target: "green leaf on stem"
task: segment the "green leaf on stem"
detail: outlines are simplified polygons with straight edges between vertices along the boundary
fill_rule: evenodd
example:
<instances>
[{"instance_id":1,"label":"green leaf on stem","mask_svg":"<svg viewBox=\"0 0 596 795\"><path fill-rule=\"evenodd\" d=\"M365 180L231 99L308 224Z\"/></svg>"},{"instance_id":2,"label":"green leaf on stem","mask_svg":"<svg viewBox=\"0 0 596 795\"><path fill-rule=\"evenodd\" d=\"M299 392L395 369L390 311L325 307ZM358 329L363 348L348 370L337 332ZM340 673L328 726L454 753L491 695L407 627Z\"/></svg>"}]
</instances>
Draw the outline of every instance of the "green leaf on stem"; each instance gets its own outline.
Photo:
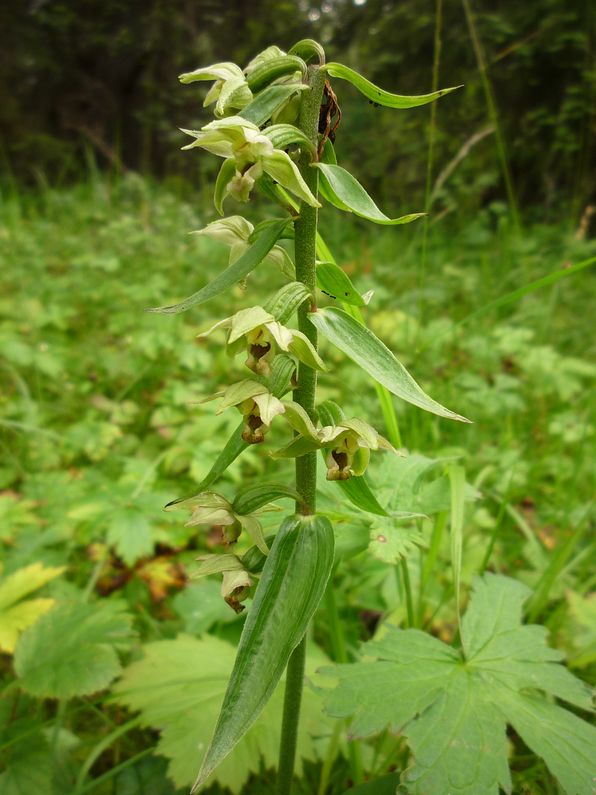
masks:
<instances>
[{"instance_id":1,"label":"green leaf on stem","mask_svg":"<svg viewBox=\"0 0 596 795\"><path fill-rule=\"evenodd\" d=\"M378 87L351 68L335 62L329 62L324 68L331 77L347 80L372 102L379 105L396 109L407 109L427 104L436 100L462 87L457 86L439 90L428 94L413 96L406 96L390 93Z\"/></svg>"},{"instance_id":2,"label":"green leaf on stem","mask_svg":"<svg viewBox=\"0 0 596 795\"><path fill-rule=\"evenodd\" d=\"M273 85L266 88L262 91L247 105L237 114L248 120L260 127L274 115L293 95L299 91L308 89L305 84L295 84L291 85Z\"/></svg>"},{"instance_id":3,"label":"green leaf on stem","mask_svg":"<svg viewBox=\"0 0 596 795\"><path fill-rule=\"evenodd\" d=\"M241 637L237 655L212 740L207 752L193 790L201 786L249 730L269 700L283 672L291 654L301 640L324 592L333 564L334 543L332 526L326 518L314 516L294 516L286 519L277 533L264 567Z\"/></svg>"},{"instance_id":4,"label":"green leaf on stem","mask_svg":"<svg viewBox=\"0 0 596 795\"><path fill-rule=\"evenodd\" d=\"M363 187L348 171L337 165L319 162L311 164L321 172L320 186L321 195L337 208L347 212L352 212L362 218L381 225L399 225L409 223L425 215L425 213L412 213L393 219L385 215L377 206Z\"/></svg>"},{"instance_id":5,"label":"green leaf on stem","mask_svg":"<svg viewBox=\"0 0 596 795\"><path fill-rule=\"evenodd\" d=\"M331 298L350 305L362 307L366 303L363 298L354 287L351 281L343 269L333 262L318 262L316 266L316 274L317 284L320 290Z\"/></svg>"},{"instance_id":6,"label":"green leaf on stem","mask_svg":"<svg viewBox=\"0 0 596 795\"><path fill-rule=\"evenodd\" d=\"M257 267L270 251L281 236L289 220L283 219L268 226L257 237L249 249L210 283L183 301L174 305L151 308L146 311L165 314L177 314L208 301L238 283Z\"/></svg>"},{"instance_id":7,"label":"green leaf on stem","mask_svg":"<svg viewBox=\"0 0 596 795\"><path fill-rule=\"evenodd\" d=\"M563 654L546 646L546 628L522 624L522 607L531 592L525 585L503 576L488 574L476 580L467 612L462 622L462 650L456 649L419 630L388 628L382 639L364 644L363 653L369 661L325 669L340 682L328 697L328 713L335 717L353 716L350 733L359 738L387 729L406 736L415 762L406 774L404 783L412 795L444 795L447 791L465 795L497 795L500 790L511 793L506 726L511 725L529 747L542 757L568 795L588 794L591 789L596 729L552 701L555 696L583 709L591 708L590 688L560 665Z\"/></svg>"},{"instance_id":8,"label":"green leaf on stem","mask_svg":"<svg viewBox=\"0 0 596 795\"><path fill-rule=\"evenodd\" d=\"M394 355L374 333L341 310L333 307L327 307L310 314L309 318L318 331L377 381L395 395L420 408L440 416L464 422L468 420L444 407L426 394Z\"/></svg>"},{"instance_id":9,"label":"green leaf on stem","mask_svg":"<svg viewBox=\"0 0 596 795\"><path fill-rule=\"evenodd\" d=\"M238 491L232 505L234 511L240 514L246 514L251 513L271 502L284 498L288 498L301 503L303 502L301 495L294 489L283 484L275 483L260 484L244 487Z\"/></svg>"}]
</instances>

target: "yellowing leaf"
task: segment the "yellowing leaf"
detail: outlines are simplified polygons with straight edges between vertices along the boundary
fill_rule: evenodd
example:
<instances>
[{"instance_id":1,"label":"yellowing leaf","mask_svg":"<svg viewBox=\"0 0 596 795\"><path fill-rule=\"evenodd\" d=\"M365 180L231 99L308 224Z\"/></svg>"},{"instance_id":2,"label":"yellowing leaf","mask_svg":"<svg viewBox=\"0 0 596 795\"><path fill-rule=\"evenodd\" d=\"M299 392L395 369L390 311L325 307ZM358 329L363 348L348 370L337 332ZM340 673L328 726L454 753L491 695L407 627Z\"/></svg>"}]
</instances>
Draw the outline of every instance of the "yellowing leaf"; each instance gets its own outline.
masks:
<instances>
[{"instance_id":1,"label":"yellowing leaf","mask_svg":"<svg viewBox=\"0 0 596 795\"><path fill-rule=\"evenodd\" d=\"M0 650L9 653L13 653L19 635L42 615L48 611L54 603L54 599L42 598L21 602L24 597L40 588L63 572L66 567L44 567L42 563L34 563L0 580Z\"/></svg>"}]
</instances>

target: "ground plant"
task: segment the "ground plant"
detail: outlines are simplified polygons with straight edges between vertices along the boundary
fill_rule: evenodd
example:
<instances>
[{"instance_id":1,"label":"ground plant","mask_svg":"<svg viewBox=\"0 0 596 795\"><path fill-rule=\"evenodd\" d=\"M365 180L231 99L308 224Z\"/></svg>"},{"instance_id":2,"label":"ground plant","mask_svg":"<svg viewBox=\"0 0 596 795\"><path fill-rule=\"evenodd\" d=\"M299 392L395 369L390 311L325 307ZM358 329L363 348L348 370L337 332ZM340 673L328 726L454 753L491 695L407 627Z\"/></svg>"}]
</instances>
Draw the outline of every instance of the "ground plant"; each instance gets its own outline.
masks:
<instances>
[{"instance_id":1,"label":"ground plant","mask_svg":"<svg viewBox=\"0 0 596 795\"><path fill-rule=\"evenodd\" d=\"M336 156L344 126L339 86L360 92L365 103L399 112L434 102L455 88L409 97L383 91L350 67L328 61L320 44L304 39L286 52L272 45L244 66L221 62L181 75L181 83L211 82L204 101L216 118L188 135L188 159L200 148L222 160L213 193L216 217L131 174L110 184L90 169L89 186L29 198L6 193L0 238L8 288L19 290L19 305L2 298L2 428L0 619L2 661L0 793L155 793L203 792L376 794L589 793L593 788L596 732L587 720L592 698L587 681L596 663L590 539L593 420L585 397L596 368L582 357L589 288L569 292L594 262L593 245L558 229L524 233L497 208L435 249L424 237L427 283L421 284L417 258L388 236L410 234L424 213L387 217ZM197 250L205 263L199 290L177 304L155 306L172 289L171 266L177 264L175 291L197 278ZM338 218L361 219L388 229L387 236L337 234ZM195 308L216 313L197 337ZM200 229L179 242L180 224ZM499 244L486 253L488 229ZM394 250L403 248L397 282ZM366 146L381 146L372 128Z\"/></svg>"}]
</instances>

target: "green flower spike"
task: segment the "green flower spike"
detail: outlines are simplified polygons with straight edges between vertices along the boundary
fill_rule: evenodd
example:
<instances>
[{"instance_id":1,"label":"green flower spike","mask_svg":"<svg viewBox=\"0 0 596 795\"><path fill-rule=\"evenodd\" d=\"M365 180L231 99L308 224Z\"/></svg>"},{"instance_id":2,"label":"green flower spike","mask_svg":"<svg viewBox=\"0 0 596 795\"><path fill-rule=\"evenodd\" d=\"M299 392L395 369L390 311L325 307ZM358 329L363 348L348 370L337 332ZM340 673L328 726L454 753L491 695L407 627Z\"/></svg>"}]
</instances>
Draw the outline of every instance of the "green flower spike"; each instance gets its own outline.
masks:
<instances>
[{"instance_id":1,"label":"green flower spike","mask_svg":"<svg viewBox=\"0 0 596 795\"><path fill-rule=\"evenodd\" d=\"M296 165L285 151L275 148L269 137L260 131L258 126L239 116L233 116L213 121L198 131L182 129L182 131L194 138L194 142L182 148L187 149L200 147L214 154L227 159L234 159L235 173L229 178L223 194L230 195L240 201L247 201L256 180L266 173L283 187L314 208L321 206L308 187Z\"/></svg>"},{"instance_id":2,"label":"green flower spike","mask_svg":"<svg viewBox=\"0 0 596 795\"><path fill-rule=\"evenodd\" d=\"M246 78L241 68L232 62L222 62L179 75L179 80L184 84L200 81L215 80L203 101L204 108L216 101L215 116L220 118L243 109L246 105L250 103L253 97L252 93L246 82Z\"/></svg>"},{"instance_id":3,"label":"green flower spike","mask_svg":"<svg viewBox=\"0 0 596 795\"><path fill-rule=\"evenodd\" d=\"M260 509L260 511L246 514L240 514L233 510L231 503L222 496L214 492L206 491L189 498L175 501L166 506L166 510L186 509L191 511L191 517L184 525L188 527L200 525L218 526L222 527L223 542L228 546L235 543L243 530L247 532L254 544L266 555L269 551L263 535L262 527L258 518L258 514L273 508Z\"/></svg>"},{"instance_id":4,"label":"green flower spike","mask_svg":"<svg viewBox=\"0 0 596 795\"><path fill-rule=\"evenodd\" d=\"M236 215L217 220L207 225L204 229L195 232L192 234L202 235L211 239L228 245L230 249L229 264L233 264L251 245L249 240L254 230L254 226L241 216ZM283 274L294 281L295 278L295 268L291 257L281 245L274 245L263 261L269 262L279 267Z\"/></svg>"},{"instance_id":5,"label":"green flower spike","mask_svg":"<svg viewBox=\"0 0 596 795\"><path fill-rule=\"evenodd\" d=\"M230 328L227 343L228 355L234 355L246 347L248 354L246 365L257 374L268 377L271 371L271 362L279 351L288 352L312 369L326 370L325 365L306 336L298 330L287 328L277 321L275 317L258 305L238 312L234 315L216 323L212 328L202 334L198 335L197 339L203 339L216 330L222 328Z\"/></svg>"}]
</instances>

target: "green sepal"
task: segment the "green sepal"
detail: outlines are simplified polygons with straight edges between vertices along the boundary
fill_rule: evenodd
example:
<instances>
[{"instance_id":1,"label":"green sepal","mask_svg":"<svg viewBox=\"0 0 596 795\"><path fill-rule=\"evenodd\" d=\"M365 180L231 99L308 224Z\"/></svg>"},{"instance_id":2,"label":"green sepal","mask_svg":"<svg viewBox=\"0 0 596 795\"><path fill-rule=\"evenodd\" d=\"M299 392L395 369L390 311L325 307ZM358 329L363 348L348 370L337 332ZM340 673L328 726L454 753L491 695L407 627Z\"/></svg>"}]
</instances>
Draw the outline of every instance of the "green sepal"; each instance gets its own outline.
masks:
<instances>
[{"instance_id":1,"label":"green sepal","mask_svg":"<svg viewBox=\"0 0 596 795\"><path fill-rule=\"evenodd\" d=\"M390 93L378 87L351 68L335 62L330 62L323 67L330 76L346 80L351 83L365 96L373 103L396 109L407 109L427 104L436 100L462 87L462 85L439 90L428 94L415 96L406 96Z\"/></svg>"},{"instance_id":2,"label":"green sepal","mask_svg":"<svg viewBox=\"0 0 596 795\"><path fill-rule=\"evenodd\" d=\"M321 516L291 516L283 522L276 536L264 566L242 633L234 666L211 743L192 791L201 786L217 766L232 750L252 725L269 700L285 668L290 655L303 638L309 623L323 595L332 569L334 553L334 541L333 530L329 520Z\"/></svg>"},{"instance_id":3,"label":"green sepal","mask_svg":"<svg viewBox=\"0 0 596 795\"><path fill-rule=\"evenodd\" d=\"M317 42L311 39L302 39L292 46L288 52L289 55L296 55L303 59L307 63L312 57L317 57L320 65L325 65L325 52L322 46Z\"/></svg>"},{"instance_id":4,"label":"green sepal","mask_svg":"<svg viewBox=\"0 0 596 795\"><path fill-rule=\"evenodd\" d=\"M229 553L213 554L198 557L199 564L197 568L192 570L191 577L196 578L217 574L227 571L242 571L244 567L240 558L234 554Z\"/></svg>"},{"instance_id":5,"label":"green sepal","mask_svg":"<svg viewBox=\"0 0 596 795\"><path fill-rule=\"evenodd\" d=\"M232 158L226 158L223 162L217 176L214 192L214 205L219 215L224 216L223 203L227 195L226 190L227 185L234 176L236 172L235 160Z\"/></svg>"},{"instance_id":6,"label":"green sepal","mask_svg":"<svg viewBox=\"0 0 596 795\"><path fill-rule=\"evenodd\" d=\"M321 448L321 444L317 440L310 437L301 436L297 436L286 445L270 453L271 457L275 459L280 458L298 458L306 454L317 450Z\"/></svg>"},{"instance_id":7,"label":"green sepal","mask_svg":"<svg viewBox=\"0 0 596 795\"><path fill-rule=\"evenodd\" d=\"M337 300L350 305L362 307L367 303L354 287L350 279L340 266L333 262L318 262L316 266L316 273L317 285L322 292L332 299Z\"/></svg>"},{"instance_id":8,"label":"green sepal","mask_svg":"<svg viewBox=\"0 0 596 795\"><path fill-rule=\"evenodd\" d=\"M333 307L327 307L309 315L309 319L321 334L377 381L395 395L420 408L443 417L464 422L470 421L446 408L427 395L393 354L373 332L341 310Z\"/></svg>"},{"instance_id":9,"label":"green sepal","mask_svg":"<svg viewBox=\"0 0 596 795\"><path fill-rule=\"evenodd\" d=\"M284 401L285 413L285 417L293 429L303 437L307 437L318 443L317 431L311 419L305 409L299 404L293 401Z\"/></svg>"},{"instance_id":10,"label":"green sepal","mask_svg":"<svg viewBox=\"0 0 596 795\"><path fill-rule=\"evenodd\" d=\"M260 127L264 124L295 94L300 91L309 89L306 84L294 84L292 85L273 85L266 88L262 91L247 105L237 114L248 120Z\"/></svg>"},{"instance_id":11,"label":"green sepal","mask_svg":"<svg viewBox=\"0 0 596 795\"><path fill-rule=\"evenodd\" d=\"M258 65L250 74L247 78L248 86L254 95L266 87L275 80L281 77L294 74L296 72L300 72L303 78L306 74L307 68L303 60L297 56L290 55L286 55L267 60Z\"/></svg>"},{"instance_id":12,"label":"green sepal","mask_svg":"<svg viewBox=\"0 0 596 795\"><path fill-rule=\"evenodd\" d=\"M425 213L412 213L393 219L385 215L377 206L363 187L348 171L337 165L318 162L311 165L319 169L321 176L319 188L322 196L337 208L347 212L352 212L362 218L381 225L400 225L409 223L425 215Z\"/></svg>"},{"instance_id":13,"label":"green sepal","mask_svg":"<svg viewBox=\"0 0 596 795\"><path fill-rule=\"evenodd\" d=\"M288 221L284 219L272 224L260 234L253 244L236 261L217 276L214 280L186 299L178 304L146 309L150 312L168 314L175 314L183 312L192 307L204 303L228 289L246 277L265 258L281 235Z\"/></svg>"},{"instance_id":14,"label":"green sepal","mask_svg":"<svg viewBox=\"0 0 596 795\"><path fill-rule=\"evenodd\" d=\"M276 320L285 325L299 307L307 300L311 299L311 294L306 286L302 282L294 281L285 285L272 296L264 305L264 309L273 316Z\"/></svg>"},{"instance_id":15,"label":"green sepal","mask_svg":"<svg viewBox=\"0 0 596 795\"><path fill-rule=\"evenodd\" d=\"M270 502L283 498L288 498L296 501L302 503L303 499L296 490L285 485L277 483L268 483L253 485L241 488L237 493L232 505L234 512L240 514L245 514L252 513Z\"/></svg>"}]
</instances>

